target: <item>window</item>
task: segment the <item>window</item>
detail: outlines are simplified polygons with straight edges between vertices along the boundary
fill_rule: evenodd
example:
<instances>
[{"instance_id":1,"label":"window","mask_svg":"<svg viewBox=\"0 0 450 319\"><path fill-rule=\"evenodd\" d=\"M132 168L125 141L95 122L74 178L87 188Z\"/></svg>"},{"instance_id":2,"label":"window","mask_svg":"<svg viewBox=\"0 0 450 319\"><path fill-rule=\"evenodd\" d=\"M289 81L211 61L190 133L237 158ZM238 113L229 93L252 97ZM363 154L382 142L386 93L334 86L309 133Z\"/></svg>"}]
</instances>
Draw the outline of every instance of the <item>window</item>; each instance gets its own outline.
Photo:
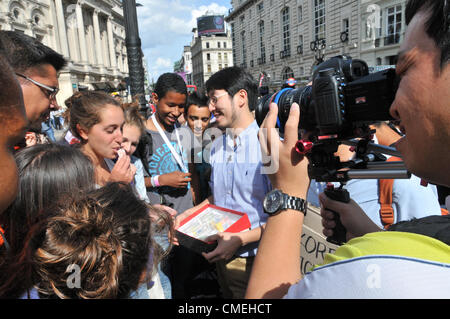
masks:
<instances>
[{"instance_id":1,"label":"window","mask_svg":"<svg viewBox=\"0 0 450 319\"><path fill-rule=\"evenodd\" d=\"M325 39L325 0L314 0L314 34L315 40L324 39Z\"/></svg>"},{"instance_id":2,"label":"window","mask_svg":"<svg viewBox=\"0 0 450 319\"><path fill-rule=\"evenodd\" d=\"M218 60L221 61L222 59L222 55L219 51L218 56Z\"/></svg>"},{"instance_id":3,"label":"window","mask_svg":"<svg viewBox=\"0 0 450 319\"><path fill-rule=\"evenodd\" d=\"M399 43L402 24L402 9L401 4L397 6L393 7L387 9L387 15L386 34L385 45L394 44Z\"/></svg>"},{"instance_id":4,"label":"window","mask_svg":"<svg viewBox=\"0 0 450 319\"><path fill-rule=\"evenodd\" d=\"M349 33L349 19L347 18L345 19L343 19L342 26L342 31L345 32Z\"/></svg>"},{"instance_id":5,"label":"window","mask_svg":"<svg viewBox=\"0 0 450 319\"><path fill-rule=\"evenodd\" d=\"M233 22L231 25L231 32L232 46L235 47L236 47L235 30L235 26ZM233 52L233 60L236 61L236 50L231 51ZM226 45L223 46L226 48ZM223 43L226 44L226 42Z\"/></svg>"},{"instance_id":6,"label":"window","mask_svg":"<svg viewBox=\"0 0 450 319\"><path fill-rule=\"evenodd\" d=\"M259 26L259 37L260 55L261 63L264 63L265 61L265 53L264 34L264 21L260 21Z\"/></svg>"},{"instance_id":7,"label":"window","mask_svg":"<svg viewBox=\"0 0 450 319\"><path fill-rule=\"evenodd\" d=\"M389 56L385 57L386 64L389 65L395 66L397 64L398 56L396 55L392 56Z\"/></svg>"},{"instance_id":8,"label":"window","mask_svg":"<svg viewBox=\"0 0 450 319\"><path fill-rule=\"evenodd\" d=\"M217 44L219 49L220 47L221 49L221 42L219 42Z\"/></svg>"},{"instance_id":9,"label":"window","mask_svg":"<svg viewBox=\"0 0 450 319\"><path fill-rule=\"evenodd\" d=\"M207 53L207 60L210 61L210 53Z\"/></svg>"},{"instance_id":10,"label":"window","mask_svg":"<svg viewBox=\"0 0 450 319\"><path fill-rule=\"evenodd\" d=\"M210 73L212 72L211 66L209 63L207 66L207 72Z\"/></svg>"},{"instance_id":11,"label":"window","mask_svg":"<svg viewBox=\"0 0 450 319\"><path fill-rule=\"evenodd\" d=\"M261 14L264 8L264 4L262 0L257 6L257 10L259 14L260 13Z\"/></svg>"},{"instance_id":12,"label":"window","mask_svg":"<svg viewBox=\"0 0 450 319\"><path fill-rule=\"evenodd\" d=\"M303 35L299 35L299 43L297 49L297 53L299 54L303 54Z\"/></svg>"},{"instance_id":13,"label":"window","mask_svg":"<svg viewBox=\"0 0 450 319\"><path fill-rule=\"evenodd\" d=\"M298 23L301 23L302 21L303 13L302 6L300 6L299 5L297 14L298 16Z\"/></svg>"},{"instance_id":14,"label":"window","mask_svg":"<svg viewBox=\"0 0 450 319\"><path fill-rule=\"evenodd\" d=\"M241 34L242 51L241 54L242 52L242 62L245 66L246 64L246 54L247 56L246 50L245 33L245 31L242 31Z\"/></svg>"},{"instance_id":15,"label":"window","mask_svg":"<svg viewBox=\"0 0 450 319\"><path fill-rule=\"evenodd\" d=\"M209 46L209 42L206 42L206 48L207 48L211 47Z\"/></svg>"},{"instance_id":16,"label":"window","mask_svg":"<svg viewBox=\"0 0 450 319\"><path fill-rule=\"evenodd\" d=\"M19 9L15 8L13 11L14 18L17 19L19 18L20 14L20 13Z\"/></svg>"},{"instance_id":17,"label":"window","mask_svg":"<svg viewBox=\"0 0 450 319\"><path fill-rule=\"evenodd\" d=\"M348 42L350 37L349 31L350 33L349 26L349 19L347 18L342 20L342 26L341 41L344 42Z\"/></svg>"},{"instance_id":18,"label":"window","mask_svg":"<svg viewBox=\"0 0 450 319\"><path fill-rule=\"evenodd\" d=\"M283 48L285 55L290 55L290 22L289 7L287 7L282 10L281 16L282 14L282 24L283 44Z\"/></svg>"},{"instance_id":19,"label":"window","mask_svg":"<svg viewBox=\"0 0 450 319\"><path fill-rule=\"evenodd\" d=\"M228 54L226 53L224 53L224 61L227 62L228 60Z\"/></svg>"},{"instance_id":20,"label":"window","mask_svg":"<svg viewBox=\"0 0 450 319\"><path fill-rule=\"evenodd\" d=\"M274 32L274 22L272 19L270 23L271 23L271 34L275 33Z\"/></svg>"},{"instance_id":21,"label":"window","mask_svg":"<svg viewBox=\"0 0 450 319\"><path fill-rule=\"evenodd\" d=\"M304 74L304 68L302 65L300 68L300 76L303 76Z\"/></svg>"},{"instance_id":22,"label":"window","mask_svg":"<svg viewBox=\"0 0 450 319\"><path fill-rule=\"evenodd\" d=\"M227 42L223 42L223 48L227 48Z\"/></svg>"},{"instance_id":23,"label":"window","mask_svg":"<svg viewBox=\"0 0 450 319\"><path fill-rule=\"evenodd\" d=\"M284 80L284 81L289 79L290 78L294 78L294 74L292 69L289 67L287 67L283 70L282 75L282 80Z\"/></svg>"}]
</instances>

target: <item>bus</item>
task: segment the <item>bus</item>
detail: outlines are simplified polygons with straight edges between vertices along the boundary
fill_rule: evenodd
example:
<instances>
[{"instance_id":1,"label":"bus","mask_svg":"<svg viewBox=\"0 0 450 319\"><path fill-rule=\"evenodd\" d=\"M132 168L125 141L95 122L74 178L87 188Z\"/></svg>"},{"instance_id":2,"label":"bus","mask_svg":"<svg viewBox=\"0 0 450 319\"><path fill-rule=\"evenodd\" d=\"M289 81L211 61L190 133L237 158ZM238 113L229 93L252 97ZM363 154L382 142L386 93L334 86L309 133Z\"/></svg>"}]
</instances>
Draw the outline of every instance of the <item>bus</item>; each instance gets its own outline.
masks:
<instances>
[{"instance_id":1,"label":"bus","mask_svg":"<svg viewBox=\"0 0 450 319\"><path fill-rule=\"evenodd\" d=\"M187 88L188 94L192 94L192 93L197 91L197 86L195 85L187 85Z\"/></svg>"}]
</instances>

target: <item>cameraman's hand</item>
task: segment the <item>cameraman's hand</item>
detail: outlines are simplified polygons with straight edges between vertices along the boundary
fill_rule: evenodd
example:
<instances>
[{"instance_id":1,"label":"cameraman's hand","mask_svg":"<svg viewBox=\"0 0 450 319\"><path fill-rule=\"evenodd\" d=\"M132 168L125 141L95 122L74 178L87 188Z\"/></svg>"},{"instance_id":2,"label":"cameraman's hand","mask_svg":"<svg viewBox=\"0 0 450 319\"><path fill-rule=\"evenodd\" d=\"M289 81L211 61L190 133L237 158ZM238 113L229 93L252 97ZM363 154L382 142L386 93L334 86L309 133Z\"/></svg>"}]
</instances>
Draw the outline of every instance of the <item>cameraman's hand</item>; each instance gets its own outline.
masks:
<instances>
[{"instance_id":1,"label":"cameraman's hand","mask_svg":"<svg viewBox=\"0 0 450 319\"><path fill-rule=\"evenodd\" d=\"M348 203L345 203L333 200L326 196L325 193L320 193L319 198L321 205L321 211L323 230L323 234L328 237L333 235L333 228L335 227L334 214L329 210L331 210L339 214L341 222L347 231L347 241L355 237L359 237L371 232L381 231L381 229L370 219L356 202L352 200Z\"/></svg>"},{"instance_id":2,"label":"cameraman's hand","mask_svg":"<svg viewBox=\"0 0 450 319\"><path fill-rule=\"evenodd\" d=\"M307 191L309 187L310 181L307 171L308 162L307 158L300 155L295 149L296 142L298 141L298 126L300 118L299 104L295 103L291 106L290 114L285 126L284 141L280 141L279 134L275 128L278 112L278 108L275 103L271 103L269 112L261 126L259 133L259 138L263 155L270 156L270 169L274 172L269 172L268 175L274 189L279 189L289 195L306 199Z\"/></svg>"}]
</instances>

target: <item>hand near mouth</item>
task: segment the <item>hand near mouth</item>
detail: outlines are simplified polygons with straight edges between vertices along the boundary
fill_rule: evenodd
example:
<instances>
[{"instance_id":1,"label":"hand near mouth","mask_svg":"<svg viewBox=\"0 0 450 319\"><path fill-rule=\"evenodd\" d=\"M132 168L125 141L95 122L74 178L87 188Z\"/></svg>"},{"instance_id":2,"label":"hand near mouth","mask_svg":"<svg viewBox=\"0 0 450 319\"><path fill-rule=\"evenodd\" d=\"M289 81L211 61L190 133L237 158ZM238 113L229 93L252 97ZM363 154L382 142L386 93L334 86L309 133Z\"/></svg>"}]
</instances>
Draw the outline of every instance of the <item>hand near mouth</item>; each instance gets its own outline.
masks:
<instances>
[{"instance_id":1,"label":"hand near mouth","mask_svg":"<svg viewBox=\"0 0 450 319\"><path fill-rule=\"evenodd\" d=\"M114 167L111 172L109 179L110 182L123 182L128 184L132 182L134 178L136 172L136 168L131 162L130 156L126 155L124 152L120 152L120 149L118 153L119 157Z\"/></svg>"}]
</instances>

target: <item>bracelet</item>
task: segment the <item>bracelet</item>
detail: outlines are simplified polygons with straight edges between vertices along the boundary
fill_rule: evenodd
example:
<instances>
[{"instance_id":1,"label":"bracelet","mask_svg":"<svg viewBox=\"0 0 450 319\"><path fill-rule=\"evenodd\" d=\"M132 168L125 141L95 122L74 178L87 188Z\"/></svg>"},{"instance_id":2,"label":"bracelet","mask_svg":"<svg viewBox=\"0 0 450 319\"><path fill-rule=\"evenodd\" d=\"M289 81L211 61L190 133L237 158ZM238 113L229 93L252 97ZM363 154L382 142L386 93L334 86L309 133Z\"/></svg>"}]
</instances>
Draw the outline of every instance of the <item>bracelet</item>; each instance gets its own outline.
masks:
<instances>
[{"instance_id":1,"label":"bracelet","mask_svg":"<svg viewBox=\"0 0 450 319\"><path fill-rule=\"evenodd\" d=\"M152 187L156 187L155 184L154 180L154 176L151 176L151 181L150 179Z\"/></svg>"},{"instance_id":2,"label":"bracelet","mask_svg":"<svg viewBox=\"0 0 450 319\"><path fill-rule=\"evenodd\" d=\"M159 175L157 175L151 178L153 187L157 187L161 186L159 182Z\"/></svg>"}]
</instances>

